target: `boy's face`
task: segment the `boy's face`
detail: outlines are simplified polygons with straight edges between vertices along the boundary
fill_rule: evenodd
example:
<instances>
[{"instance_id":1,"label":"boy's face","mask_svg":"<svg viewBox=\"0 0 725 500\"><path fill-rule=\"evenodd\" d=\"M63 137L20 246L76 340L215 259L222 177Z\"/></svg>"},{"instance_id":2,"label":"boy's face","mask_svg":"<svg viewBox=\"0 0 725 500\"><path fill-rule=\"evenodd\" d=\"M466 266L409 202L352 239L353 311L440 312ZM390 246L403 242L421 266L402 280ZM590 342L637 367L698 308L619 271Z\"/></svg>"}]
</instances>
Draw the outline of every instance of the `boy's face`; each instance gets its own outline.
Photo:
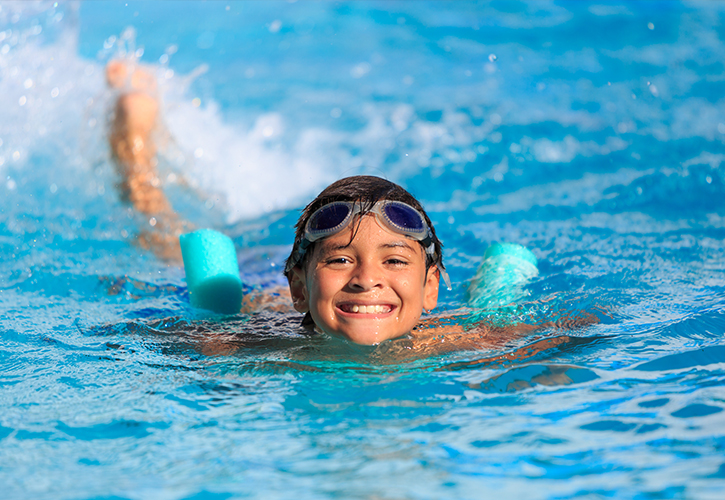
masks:
<instances>
[{"instance_id":1,"label":"boy's face","mask_svg":"<svg viewBox=\"0 0 725 500\"><path fill-rule=\"evenodd\" d=\"M303 313L309 311L317 327L327 333L348 339L356 343L370 345L401 336L411 331L418 322L423 309L432 310L437 303L439 275L434 269L426 273L425 253L418 242L382 227L375 216L369 214L362 217L357 233L350 243L351 233L356 224L352 224L342 232L317 242L305 268L294 268L290 277L290 289L296 310Z\"/></svg>"}]
</instances>

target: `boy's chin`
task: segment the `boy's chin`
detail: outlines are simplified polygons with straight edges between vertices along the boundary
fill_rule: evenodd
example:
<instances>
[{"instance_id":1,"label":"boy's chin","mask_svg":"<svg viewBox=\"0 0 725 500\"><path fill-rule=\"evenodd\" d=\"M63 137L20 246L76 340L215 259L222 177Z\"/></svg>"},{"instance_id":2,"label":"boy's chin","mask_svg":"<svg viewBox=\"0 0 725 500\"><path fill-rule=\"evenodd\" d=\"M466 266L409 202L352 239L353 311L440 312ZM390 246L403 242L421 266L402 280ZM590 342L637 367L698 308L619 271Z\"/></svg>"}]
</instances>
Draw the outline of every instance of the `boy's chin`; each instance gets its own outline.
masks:
<instances>
[{"instance_id":1,"label":"boy's chin","mask_svg":"<svg viewBox=\"0 0 725 500\"><path fill-rule=\"evenodd\" d=\"M370 346L379 344L385 341L400 337L406 334L405 332L401 333L370 331L344 331L340 332L331 333L333 336L344 339L350 342L360 345L366 345Z\"/></svg>"}]
</instances>

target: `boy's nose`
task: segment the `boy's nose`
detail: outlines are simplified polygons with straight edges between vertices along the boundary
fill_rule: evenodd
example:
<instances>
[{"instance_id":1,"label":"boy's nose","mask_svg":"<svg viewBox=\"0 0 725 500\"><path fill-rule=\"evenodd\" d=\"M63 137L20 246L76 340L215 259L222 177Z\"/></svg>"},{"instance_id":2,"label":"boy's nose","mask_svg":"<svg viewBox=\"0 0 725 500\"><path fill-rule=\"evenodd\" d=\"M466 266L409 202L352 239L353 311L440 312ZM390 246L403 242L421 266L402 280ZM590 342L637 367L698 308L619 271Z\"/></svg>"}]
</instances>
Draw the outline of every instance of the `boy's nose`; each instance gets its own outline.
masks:
<instances>
[{"instance_id":1,"label":"boy's nose","mask_svg":"<svg viewBox=\"0 0 725 500\"><path fill-rule=\"evenodd\" d=\"M382 285L383 278L380 267L372 263L360 262L357 265L349 283L349 286L356 291L365 291Z\"/></svg>"}]
</instances>

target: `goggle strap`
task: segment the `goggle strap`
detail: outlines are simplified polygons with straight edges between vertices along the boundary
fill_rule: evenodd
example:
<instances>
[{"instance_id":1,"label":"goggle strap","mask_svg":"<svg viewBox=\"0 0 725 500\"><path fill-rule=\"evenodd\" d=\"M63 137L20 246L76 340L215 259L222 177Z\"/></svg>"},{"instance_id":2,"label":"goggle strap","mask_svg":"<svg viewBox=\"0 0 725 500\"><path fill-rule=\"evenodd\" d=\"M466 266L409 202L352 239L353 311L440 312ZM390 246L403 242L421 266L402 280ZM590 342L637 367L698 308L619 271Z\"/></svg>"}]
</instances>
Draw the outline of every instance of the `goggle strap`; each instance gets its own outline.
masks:
<instances>
[{"instance_id":1,"label":"goggle strap","mask_svg":"<svg viewBox=\"0 0 725 500\"><path fill-rule=\"evenodd\" d=\"M436 265L443 280L446 286L448 291L452 291L452 285L448 274L441 262L439 261Z\"/></svg>"}]
</instances>

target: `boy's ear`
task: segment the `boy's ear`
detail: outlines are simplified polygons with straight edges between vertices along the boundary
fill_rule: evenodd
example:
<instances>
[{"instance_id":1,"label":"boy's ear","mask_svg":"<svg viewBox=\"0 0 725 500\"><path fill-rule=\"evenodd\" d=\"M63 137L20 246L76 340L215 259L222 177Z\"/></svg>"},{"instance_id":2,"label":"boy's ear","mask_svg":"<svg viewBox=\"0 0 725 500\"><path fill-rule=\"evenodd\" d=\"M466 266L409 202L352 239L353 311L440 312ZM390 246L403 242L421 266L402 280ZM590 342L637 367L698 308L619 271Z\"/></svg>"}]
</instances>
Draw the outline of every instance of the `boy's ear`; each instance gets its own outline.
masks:
<instances>
[{"instance_id":1,"label":"boy's ear","mask_svg":"<svg viewBox=\"0 0 725 500\"><path fill-rule=\"evenodd\" d=\"M440 277L440 272L436 266L431 266L426 276L426 280L424 286L424 296L423 305L424 309L429 311L434 309L437 305Z\"/></svg>"},{"instance_id":2,"label":"boy's ear","mask_svg":"<svg viewBox=\"0 0 725 500\"><path fill-rule=\"evenodd\" d=\"M288 277L289 288L291 297L293 301L293 305L295 310L301 313L305 313L309 312L309 306L305 276L304 272L300 267L296 267L291 270L291 273Z\"/></svg>"}]
</instances>

